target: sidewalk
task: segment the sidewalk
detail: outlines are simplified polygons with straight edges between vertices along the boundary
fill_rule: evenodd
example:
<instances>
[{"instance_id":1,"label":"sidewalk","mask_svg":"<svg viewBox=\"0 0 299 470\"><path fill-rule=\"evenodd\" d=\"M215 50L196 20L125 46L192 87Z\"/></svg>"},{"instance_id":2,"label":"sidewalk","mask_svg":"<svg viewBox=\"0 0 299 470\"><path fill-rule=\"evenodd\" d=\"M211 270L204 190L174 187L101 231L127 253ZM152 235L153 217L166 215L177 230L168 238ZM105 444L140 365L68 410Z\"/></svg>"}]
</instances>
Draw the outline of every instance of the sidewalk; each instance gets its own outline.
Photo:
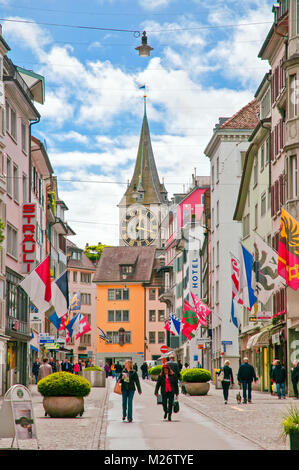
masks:
<instances>
[{"instance_id":1,"label":"sidewalk","mask_svg":"<svg viewBox=\"0 0 299 470\"><path fill-rule=\"evenodd\" d=\"M232 430L247 439L267 450L288 450L288 445L279 438L281 432L280 423L284 414L291 404L299 406L299 402L291 398L278 400L277 396L272 396L266 393L254 391L252 396L253 404L237 404L235 397L237 390L230 390L228 405L224 405L222 390L216 389L212 383L209 393L205 396L187 396L180 394L179 400L189 407L220 424L225 429ZM104 449L106 422L109 403L109 388L112 394L112 383L109 387L101 388L92 388L90 395L84 398L85 411L82 417L71 419L54 419L44 416L42 401L43 397L37 392L35 384L28 386L31 392L39 446L39 450L99 450ZM20 449L36 449L36 442L20 441ZM0 449L10 447L12 439L0 439ZM153 389L156 382L146 381ZM144 380L140 379L141 387ZM132 441L132 450L135 445ZM0 397L0 405L3 401ZM109 383L113 380L109 378Z\"/></svg>"},{"instance_id":2,"label":"sidewalk","mask_svg":"<svg viewBox=\"0 0 299 470\"><path fill-rule=\"evenodd\" d=\"M105 408L109 397L107 387L103 388L92 388L90 394L84 398L84 406L85 410L82 417L61 419L56 419L44 416L45 412L42 404L43 398L37 391L36 385L29 385L29 389L32 397L33 411L36 425L39 450L98 450L100 445L101 430ZM19 445L21 449L37 449L36 441L25 441L19 441ZM12 439L0 439L0 448L10 448ZM2 405L3 398L0 398L0 404Z\"/></svg>"}]
</instances>

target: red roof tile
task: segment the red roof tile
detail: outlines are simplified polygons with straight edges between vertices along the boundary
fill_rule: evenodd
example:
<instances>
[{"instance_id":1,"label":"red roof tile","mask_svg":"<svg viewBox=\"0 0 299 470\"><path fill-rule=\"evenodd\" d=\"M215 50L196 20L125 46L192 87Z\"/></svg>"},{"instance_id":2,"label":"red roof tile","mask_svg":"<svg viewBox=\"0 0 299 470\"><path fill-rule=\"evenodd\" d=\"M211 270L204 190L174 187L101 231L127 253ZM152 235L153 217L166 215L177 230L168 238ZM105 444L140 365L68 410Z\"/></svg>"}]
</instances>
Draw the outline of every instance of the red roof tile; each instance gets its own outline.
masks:
<instances>
[{"instance_id":1,"label":"red roof tile","mask_svg":"<svg viewBox=\"0 0 299 470\"><path fill-rule=\"evenodd\" d=\"M258 123L258 119L257 115L260 109L259 106L259 102L255 99L249 103L236 113L224 123L220 127L221 130L226 128L231 129L255 129Z\"/></svg>"}]
</instances>

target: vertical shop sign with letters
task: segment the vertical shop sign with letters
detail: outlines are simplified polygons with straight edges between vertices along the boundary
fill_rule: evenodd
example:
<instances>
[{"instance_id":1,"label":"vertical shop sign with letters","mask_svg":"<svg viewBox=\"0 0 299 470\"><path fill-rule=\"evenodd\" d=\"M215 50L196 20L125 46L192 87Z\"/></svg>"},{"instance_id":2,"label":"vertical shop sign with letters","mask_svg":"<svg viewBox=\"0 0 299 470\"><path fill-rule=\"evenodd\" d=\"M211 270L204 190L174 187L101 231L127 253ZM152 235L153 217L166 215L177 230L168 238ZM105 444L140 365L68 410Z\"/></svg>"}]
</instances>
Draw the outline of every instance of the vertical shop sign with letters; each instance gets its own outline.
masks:
<instances>
[{"instance_id":1,"label":"vertical shop sign with letters","mask_svg":"<svg viewBox=\"0 0 299 470\"><path fill-rule=\"evenodd\" d=\"M22 273L29 274L35 266L36 258L36 212L37 208L35 203L27 203L23 204L22 211L22 244L21 248L22 254Z\"/></svg>"}]
</instances>

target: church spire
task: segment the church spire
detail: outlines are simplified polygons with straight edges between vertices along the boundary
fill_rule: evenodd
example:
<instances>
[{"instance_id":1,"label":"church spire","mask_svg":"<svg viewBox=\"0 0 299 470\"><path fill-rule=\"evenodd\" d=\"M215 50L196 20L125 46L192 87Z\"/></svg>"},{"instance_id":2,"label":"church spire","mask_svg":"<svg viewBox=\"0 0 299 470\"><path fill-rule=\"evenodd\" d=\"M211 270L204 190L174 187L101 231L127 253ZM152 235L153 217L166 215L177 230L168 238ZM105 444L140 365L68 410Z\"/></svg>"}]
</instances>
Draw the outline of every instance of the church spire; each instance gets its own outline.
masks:
<instances>
[{"instance_id":1,"label":"church spire","mask_svg":"<svg viewBox=\"0 0 299 470\"><path fill-rule=\"evenodd\" d=\"M139 203L147 205L154 204L161 204L167 202L167 193L163 184L160 183L152 148L149 127L147 118L146 99L146 95L144 95L144 113L138 150L133 177L120 204L128 206L139 202Z\"/></svg>"}]
</instances>

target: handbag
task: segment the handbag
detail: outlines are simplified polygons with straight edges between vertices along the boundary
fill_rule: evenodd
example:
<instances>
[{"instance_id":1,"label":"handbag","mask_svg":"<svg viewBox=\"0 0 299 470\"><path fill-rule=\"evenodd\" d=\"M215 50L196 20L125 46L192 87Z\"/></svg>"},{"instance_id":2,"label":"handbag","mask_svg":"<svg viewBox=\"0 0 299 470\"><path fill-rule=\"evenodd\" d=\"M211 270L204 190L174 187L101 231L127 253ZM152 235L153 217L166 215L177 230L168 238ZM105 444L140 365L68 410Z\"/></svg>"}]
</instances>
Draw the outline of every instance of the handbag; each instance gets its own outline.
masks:
<instances>
[{"instance_id":1,"label":"handbag","mask_svg":"<svg viewBox=\"0 0 299 470\"><path fill-rule=\"evenodd\" d=\"M158 405L162 404L162 395L160 394L158 394L157 399L157 403Z\"/></svg>"},{"instance_id":2,"label":"handbag","mask_svg":"<svg viewBox=\"0 0 299 470\"><path fill-rule=\"evenodd\" d=\"M114 393L121 395L122 393L121 384L117 381L115 384L114 389Z\"/></svg>"},{"instance_id":3,"label":"handbag","mask_svg":"<svg viewBox=\"0 0 299 470\"><path fill-rule=\"evenodd\" d=\"M176 399L176 401L174 401L173 406L173 411L174 413L178 413L179 411L179 403Z\"/></svg>"},{"instance_id":4,"label":"handbag","mask_svg":"<svg viewBox=\"0 0 299 470\"><path fill-rule=\"evenodd\" d=\"M218 376L218 380L223 381L224 379L224 373L222 370Z\"/></svg>"}]
</instances>

